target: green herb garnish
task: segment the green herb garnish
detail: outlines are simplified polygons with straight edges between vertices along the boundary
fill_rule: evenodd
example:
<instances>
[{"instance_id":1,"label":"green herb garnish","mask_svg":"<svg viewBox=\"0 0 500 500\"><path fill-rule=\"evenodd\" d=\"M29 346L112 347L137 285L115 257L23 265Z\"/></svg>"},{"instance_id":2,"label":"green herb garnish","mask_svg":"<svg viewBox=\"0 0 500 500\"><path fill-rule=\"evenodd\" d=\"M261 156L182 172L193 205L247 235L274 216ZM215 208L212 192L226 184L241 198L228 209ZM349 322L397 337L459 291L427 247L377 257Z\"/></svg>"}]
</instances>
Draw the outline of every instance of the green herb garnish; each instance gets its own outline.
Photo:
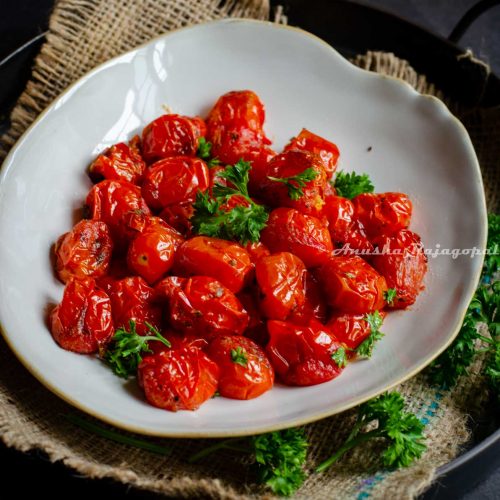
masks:
<instances>
[{"instance_id":1,"label":"green herb garnish","mask_svg":"<svg viewBox=\"0 0 500 500\"><path fill-rule=\"evenodd\" d=\"M268 176L268 180L269 179L275 182L283 183L287 187L288 195L291 199L295 201L301 198L304 194L303 189L309 181L310 182L316 178L319 173L311 167L306 169L302 172L293 176L283 178Z\"/></svg>"},{"instance_id":2,"label":"green herb garnish","mask_svg":"<svg viewBox=\"0 0 500 500\"><path fill-rule=\"evenodd\" d=\"M362 193L370 193L374 191L374 186L367 174L363 174L359 175L354 172L350 173L346 173L342 171L339 171L336 176L332 184L336 191L337 195L346 198L351 199Z\"/></svg>"}]
</instances>

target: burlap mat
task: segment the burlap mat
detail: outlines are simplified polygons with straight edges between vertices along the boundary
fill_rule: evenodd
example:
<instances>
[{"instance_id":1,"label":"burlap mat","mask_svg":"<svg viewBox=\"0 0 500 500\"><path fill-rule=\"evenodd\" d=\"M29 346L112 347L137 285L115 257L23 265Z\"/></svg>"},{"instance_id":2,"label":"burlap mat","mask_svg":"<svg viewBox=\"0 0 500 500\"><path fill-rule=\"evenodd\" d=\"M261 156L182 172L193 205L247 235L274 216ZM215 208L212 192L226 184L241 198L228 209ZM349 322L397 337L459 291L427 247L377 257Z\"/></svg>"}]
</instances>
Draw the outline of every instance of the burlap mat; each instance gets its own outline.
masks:
<instances>
[{"instance_id":1,"label":"burlap mat","mask_svg":"<svg viewBox=\"0 0 500 500\"><path fill-rule=\"evenodd\" d=\"M63 415L77 412L44 388L21 366L2 341L0 347L0 434L5 444L24 451L42 449L52 461L61 461L79 473L94 478L107 477L142 488L177 497L252 498L266 493L254 484L245 460L229 452L220 452L207 461L194 465L188 465L185 458L206 444L195 440L152 440L174 448L171 456L163 457L101 438L75 427L64 419ZM97 64L169 30L190 24L231 16L268 19L270 15L268 0L141 0L60 0L52 16L47 41L36 61L32 77L12 114L12 127L0 142L0 160L30 123L62 90ZM375 473L378 454L376 444L355 451L325 474L310 476L296 496L307 500L331 498L412 498L430 484L438 467L454 458L468 438L468 415L482 413L486 392L478 361L471 376L452 391L440 391L428 385L424 373L397 387L407 399L408 405L426 424L428 450L422 459L409 468L391 472L381 470ZM499 194L498 186L500 155L500 110L465 109L448 102L466 125L474 142L482 167L490 210L498 208ZM330 455L350 431L355 409L307 426L310 443L309 460L313 463ZM353 61L364 68L404 79L421 92L445 97L404 61L385 53L368 53Z\"/></svg>"}]
</instances>

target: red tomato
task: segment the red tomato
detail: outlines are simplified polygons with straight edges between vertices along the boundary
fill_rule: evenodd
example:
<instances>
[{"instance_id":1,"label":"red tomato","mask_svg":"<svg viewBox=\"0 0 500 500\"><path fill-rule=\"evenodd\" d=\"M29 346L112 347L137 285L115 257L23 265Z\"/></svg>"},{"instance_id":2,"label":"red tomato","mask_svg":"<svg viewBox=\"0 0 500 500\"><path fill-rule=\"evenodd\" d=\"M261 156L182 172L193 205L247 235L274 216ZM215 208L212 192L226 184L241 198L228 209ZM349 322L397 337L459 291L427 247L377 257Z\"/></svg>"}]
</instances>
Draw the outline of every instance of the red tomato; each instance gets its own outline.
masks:
<instances>
[{"instance_id":1,"label":"red tomato","mask_svg":"<svg viewBox=\"0 0 500 500\"><path fill-rule=\"evenodd\" d=\"M166 350L144 358L138 369L139 384L143 387L147 400L153 405L170 411L187 410L195 410L203 403L214 395L217 389L219 370L216 364L212 361L199 349L195 347L186 347L188 348Z\"/></svg>"},{"instance_id":2,"label":"red tomato","mask_svg":"<svg viewBox=\"0 0 500 500\"><path fill-rule=\"evenodd\" d=\"M340 153L338 147L333 143L303 128L298 136L294 137L285 147L283 151L295 150L309 152L319 156L326 171L329 179L332 176L336 169L338 160Z\"/></svg>"},{"instance_id":3,"label":"red tomato","mask_svg":"<svg viewBox=\"0 0 500 500\"><path fill-rule=\"evenodd\" d=\"M110 299L104 291L97 289L94 279L87 278L80 280L70 280L65 288L62 301L50 314L50 326L53 338L64 349L84 354L96 352L106 344L114 334Z\"/></svg>"},{"instance_id":4,"label":"red tomato","mask_svg":"<svg viewBox=\"0 0 500 500\"><path fill-rule=\"evenodd\" d=\"M141 195L140 188L128 182L113 180L105 180L93 186L86 199L86 206L89 213L89 218L105 222L109 227L115 242L122 242L124 237L121 225L122 217L129 212L142 212L146 215L150 215L150 211Z\"/></svg>"},{"instance_id":5,"label":"red tomato","mask_svg":"<svg viewBox=\"0 0 500 500\"><path fill-rule=\"evenodd\" d=\"M253 269L252 261L247 251L237 243L204 236L198 236L185 241L178 249L175 259L175 266L176 274L183 276L202 275L209 276L217 280L234 293L239 292L250 279Z\"/></svg>"},{"instance_id":6,"label":"red tomato","mask_svg":"<svg viewBox=\"0 0 500 500\"><path fill-rule=\"evenodd\" d=\"M326 202L324 209L324 213L328 221L328 227L334 247L346 249L347 254L351 250L358 250L371 253L374 247L369 241L364 230L363 226L355 216L353 203L349 199L336 196L327 196L325 200Z\"/></svg>"},{"instance_id":7,"label":"red tomato","mask_svg":"<svg viewBox=\"0 0 500 500\"><path fill-rule=\"evenodd\" d=\"M272 211L268 220L267 226L261 233L261 241L273 252L288 251L293 253L301 259L307 267L315 267L324 264L331 256L333 249L330 235L327 228L322 224L320 220L312 216L306 215L294 209L284 208L279 208Z\"/></svg>"},{"instance_id":8,"label":"red tomato","mask_svg":"<svg viewBox=\"0 0 500 500\"><path fill-rule=\"evenodd\" d=\"M263 313L267 318L285 320L295 311L300 309L306 301L305 290L306 269L303 263L299 258L292 254L287 252L282 252L270 256L261 258L256 265L256 277L259 288L262 295L260 306Z\"/></svg>"},{"instance_id":9,"label":"red tomato","mask_svg":"<svg viewBox=\"0 0 500 500\"><path fill-rule=\"evenodd\" d=\"M209 174L208 167L201 159L192 157L180 156L158 161L149 168L145 176L142 187L143 196L150 207L155 210L160 210L168 206L190 201L194 201L198 190L204 191L208 189L209 185Z\"/></svg>"},{"instance_id":10,"label":"red tomato","mask_svg":"<svg viewBox=\"0 0 500 500\"><path fill-rule=\"evenodd\" d=\"M387 289L386 279L360 257L356 255L333 257L319 269L317 275L321 283L329 305L346 313L361 314L381 309L385 306L384 293Z\"/></svg>"},{"instance_id":11,"label":"red tomato","mask_svg":"<svg viewBox=\"0 0 500 500\"><path fill-rule=\"evenodd\" d=\"M265 346L269 339L267 329L264 318L259 307L258 289L255 285L250 288L236 295L249 315L249 322L244 334L246 336L261 346Z\"/></svg>"},{"instance_id":12,"label":"red tomato","mask_svg":"<svg viewBox=\"0 0 500 500\"><path fill-rule=\"evenodd\" d=\"M369 238L372 239L378 236L388 234L392 234L401 229L407 228L410 222L412 211L412 203L406 194L389 192L377 194L369 193L364 193L357 196L352 200L356 216L362 223Z\"/></svg>"},{"instance_id":13,"label":"red tomato","mask_svg":"<svg viewBox=\"0 0 500 500\"><path fill-rule=\"evenodd\" d=\"M348 348L352 350L356 349L371 333L371 329L369 324L366 320L366 314L351 314L345 313L343 314L336 314L330 319L326 326L336 339ZM383 319L386 315L384 311L378 312Z\"/></svg>"},{"instance_id":14,"label":"red tomato","mask_svg":"<svg viewBox=\"0 0 500 500\"><path fill-rule=\"evenodd\" d=\"M244 246L249 255L251 260L255 264L261 257L270 256L270 251L262 242L249 242Z\"/></svg>"},{"instance_id":15,"label":"red tomato","mask_svg":"<svg viewBox=\"0 0 500 500\"><path fill-rule=\"evenodd\" d=\"M204 133L205 129L203 122L198 116L194 119L188 117L175 114L167 114L159 117L145 127L142 133L142 147L144 158L149 162L165 158L179 156L195 156L197 152L199 140L200 136Z\"/></svg>"},{"instance_id":16,"label":"red tomato","mask_svg":"<svg viewBox=\"0 0 500 500\"><path fill-rule=\"evenodd\" d=\"M150 284L154 283L163 277L170 269L174 262L174 254L181 244L183 240L180 234L158 217L149 217L145 228L131 242L128 249L127 260L128 266L133 272L142 277Z\"/></svg>"},{"instance_id":17,"label":"red tomato","mask_svg":"<svg viewBox=\"0 0 500 500\"><path fill-rule=\"evenodd\" d=\"M191 201L183 202L168 206L163 209L159 215L165 222L175 229L181 234L186 237L191 236L192 226L190 220L194 213L194 208Z\"/></svg>"},{"instance_id":18,"label":"red tomato","mask_svg":"<svg viewBox=\"0 0 500 500\"><path fill-rule=\"evenodd\" d=\"M215 279L204 276L195 276L190 278L167 277L159 283L156 289L158 294L162 294L168 298L168 306L170 322L172 327L185 333L193 333L203 338L209 339L219 335L242 335L249 321L248 314L234 294Z\"/></svg>"},{"instance_id":19,"label":"red tomato","mask_svg":"<svg viewBox=\"0 0 500 500\"><path fill-rule=\"evenodd\" d=\"M82 220L74 226L70 232L66 233L59 238L55 245L56 269L57 274L60 280L65 283L72 277L79 279L90 277L98 278L106 273L109 267L113 245L110 232L108 227L104 222L91 220Z\"/></svg>"},{"instance_id":20,"label":"red tomato","mask_svg":"<svg viewBox=\"0 0 500 500\"><path fill-rule=\"evenodd\" d=\"M246 337L238 336L220 336L211 341L207 353L210 358L217 363L220 371L218 389L222 397L245 400L254 399L273 387L274 380L274 371L263 350L254 342Z\"/></svg>"},{"instance_id":21,"label":"red tomato","mask_svg":"<svg viewBox=\"0 0 500 500\"><path fill-rule=\"evenodd\" d=\"M145 323L149 323L155 327L161 330L161 309L155 302L155 294L153 289L147 285L143 278L137 276L125 278L110 284L110 288L109 295L111 300L114 323L117 327L128 327L130 321L135 321L137 333L141 335L147 335L149 331Z\"/></svg>"},{"instance_id":22,"label":"red tomato","mask_svg":"<svg viewBox=\"0 0 500 500\"><path fill-rule=\"evenodd\" d=\"M299 326L288 322L268 320L270 340L266 348L266 352L274 369L284 383L288 385L306 386L319 384L332 379L339 375L342 369L333 361L331 357L341 345L321 324L315 323L310 326Z\"/></svg>"},{"instance_id":23,"label":"red tomato","mask_svg":"<svg viewBox=\"0 0 500 500\"><path fill-rule=\"evenodd\" d=\"M412 231L403 229L391 236L384 236L375 240L377 247L382 253L373 257L372 262L375 269L385 277L389 288L395 288L397 292L396 298L388 307L403 309L414 303L418 294L424 289L423 280L427 270L427 260L420 237Z\"/></svg>"},{"instance_id":24,"label":"red tomato","mask_svg":"<svg viewBox=\"0 0 500 500\"><path fill-rule=\"evenodd\" d=\"M128 145L125 143L119 143L110 147L96 158L89 167L89 175L94 182L98 182L104 179L129 181L134 184L138 184L142 178L146 165L141 156L139 147L140 141L139 137L135 136Z\"/></svg>"},{"instance_id":25,"label":"red tomato","mask_svg":"<svg viewBox=\"0 0 500 500\"><path fill-rule=\"evenodd\" d=\"M306 152L298 151L288 151L274 157L267 165L267 176L260 186L259 194L265 202L274 207L287 207L294 208L305 214L321 217L324 204L324 195L327 182L327 174L318 156ZM300 174L309 168L314 170L316 177L312 180L307 182L302 189L303 195L295 201L289 195L287 186L281 182L271 180L267 177L282 178L288 178Z\"/></svg>"},{"instance_id":26,"label":"red tomato","mask_svg":"<svg viewBox=\"0 0 500 500\"><path fill-rule=\"evenodd\" d=\"M305 300L304 304L295 310L293 312L287 320L291 322L302 325L308 325L312 320L316 320L322 322L326 321L327 311L327 307L318 283L315 277L309 272L309 271L306 272L304 284L305 286Z\"/></svg>"}]
</instances>

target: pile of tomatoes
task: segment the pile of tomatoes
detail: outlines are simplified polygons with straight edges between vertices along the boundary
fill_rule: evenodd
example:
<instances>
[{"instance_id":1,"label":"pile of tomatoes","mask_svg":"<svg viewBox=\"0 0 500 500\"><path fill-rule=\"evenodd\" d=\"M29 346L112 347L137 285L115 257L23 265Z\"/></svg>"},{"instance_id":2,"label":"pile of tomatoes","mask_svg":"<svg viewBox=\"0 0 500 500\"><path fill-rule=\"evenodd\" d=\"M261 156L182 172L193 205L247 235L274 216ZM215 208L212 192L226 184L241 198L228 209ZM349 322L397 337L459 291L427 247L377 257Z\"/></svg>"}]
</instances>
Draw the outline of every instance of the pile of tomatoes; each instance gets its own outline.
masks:
<instances>
[{"instance_id":1,"label":"pile of tomatoes","mask_svg":"<svg viewBox=\"0 0 500 500\"><path fill-rule=\"evenodd\" d=\"M340 375L344 365L335 355L342 348L349 358L372 331L366 315L409 307L420 293L427 263L419 236L408 229L413 205L404 193L362 193L352 199L337 196L331 181L340 154L336 145L304 129L277 155L264 131L264 105L252 91L235 91L221 96L205 120L172 114L160 116L129 142L116 144L98 156L88 168L94 184L85 201L85 217L54 245L56 275L66 285L62 301L50 314L51 335L61 347L79 353L105 353L117 329L133 323L138 335L149 335L153 327L172 343L151 342L138 367L138 380L150 404L170 410L195 409L217 392L223 397L251 400L272 388L275 378L284 384L303 386L322 383ZM220 175L224 168L241 160L251 163L248 187L251 199L265 206L270 215L258 241L241 243L194 233L192 221L197 193L210 193L215 183L229 182ZM304 183L300 196L291 197L287 185L274 179L292 179L309 168L315 177ZM200 143L211 143L211 162L199 157ZM246 205L246 200L234 195L225 209ZM388 301L388 290L395 295Z\"/></svg>"}]
</instances>

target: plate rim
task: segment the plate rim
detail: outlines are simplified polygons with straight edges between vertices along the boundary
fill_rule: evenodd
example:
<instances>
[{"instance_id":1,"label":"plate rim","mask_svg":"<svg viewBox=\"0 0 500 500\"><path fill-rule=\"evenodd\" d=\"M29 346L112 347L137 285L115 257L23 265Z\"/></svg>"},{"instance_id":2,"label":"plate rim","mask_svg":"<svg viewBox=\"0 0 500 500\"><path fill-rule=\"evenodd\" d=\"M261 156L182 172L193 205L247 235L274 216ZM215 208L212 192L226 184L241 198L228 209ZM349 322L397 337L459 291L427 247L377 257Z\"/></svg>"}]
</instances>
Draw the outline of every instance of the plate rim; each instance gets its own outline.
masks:
<instances>
[{"instance_id":1,"label":"plate rim","mask_svg":"<svg viewBox=\"0 0 500 500\"><path fill-rule=\"evenodd\" d=\"M221 438L236 437L260 434L309 424L348 410L376 397L415 376L449 347L458 334L465 318L468 305L480 281L487 239L487 210L482 175L477 155L467 130L463 124L449 109L444 102L432 95L420 93L408 83L396 77L373 72L357 67L339 53L335 48L319 37L301 28L268 21L242 18L232 18L211 21L175 29L155 37L94 67L66 88L39 114L11 148L0 166L0 196L4 186L6 176L14 164L11 160L35 127L45 116L75 89L84 84L86 80L105 68L112 66L121 58L182 31L194 30L212 25L233 24L237 23L263 25L277 29L290 30L309 37L325 46L331 54L351 70L362 73L364 77L394 81L417 99L429 99L460 131L468 149L479 180L481 209L483 215L481 227L481 266L477 267L475 278L469 282L464 295L468 297L467 304L458 316L458 320L449 339L440 348L423 360L411 371L382 389L377 389L333 409L312 415L262 427L258 430L250 429L212 431L208 434L201 430L176 432L147 429L123 422L98 411L64 393L45 378L14 346L10 335L4 327L0 317L0 333L8 347L21 363L36 380L58 397L75 408L103 422L121 429L141 435L170 438Z\"/></svg>"}]
</instances>

